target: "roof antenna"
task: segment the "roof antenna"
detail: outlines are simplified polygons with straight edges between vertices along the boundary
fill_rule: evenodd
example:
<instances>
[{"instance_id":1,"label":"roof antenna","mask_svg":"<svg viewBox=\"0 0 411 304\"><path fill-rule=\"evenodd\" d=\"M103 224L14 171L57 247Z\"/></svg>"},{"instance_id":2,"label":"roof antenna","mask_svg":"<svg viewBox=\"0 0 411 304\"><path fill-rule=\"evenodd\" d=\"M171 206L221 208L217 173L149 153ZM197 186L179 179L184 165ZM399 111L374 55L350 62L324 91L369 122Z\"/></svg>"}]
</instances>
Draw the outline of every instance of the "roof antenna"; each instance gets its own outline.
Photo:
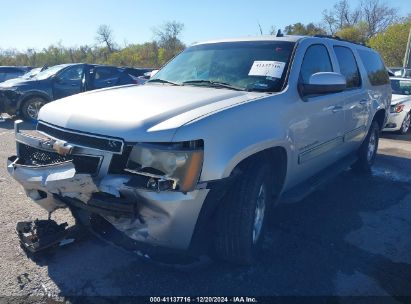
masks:
<instances>
[{"instance_id":1,"label":"roof antenna","mask_svg":"<svg viewBox=\"0 0 411 304\"><path fill-rule=\"evenodd\" d=\"M277 32L276 37L283 37L284 36L282 32L281 33L281 29L280 28Z\"/></svg>"}]
</instances>

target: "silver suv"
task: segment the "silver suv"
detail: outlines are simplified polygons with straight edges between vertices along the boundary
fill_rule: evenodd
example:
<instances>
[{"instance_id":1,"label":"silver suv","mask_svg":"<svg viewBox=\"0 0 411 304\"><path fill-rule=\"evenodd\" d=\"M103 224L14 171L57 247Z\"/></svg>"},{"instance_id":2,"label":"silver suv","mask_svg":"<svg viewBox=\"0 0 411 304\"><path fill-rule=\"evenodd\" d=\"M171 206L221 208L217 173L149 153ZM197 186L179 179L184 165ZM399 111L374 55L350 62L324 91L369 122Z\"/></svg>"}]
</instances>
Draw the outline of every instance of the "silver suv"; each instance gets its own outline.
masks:
<instances>
[{"instance_id":1,"label":"silver suv","mask_svg":"<svg viewBox=\"0 0 411 304\"><path fill-rule=\"evenodd\" d=\"M391 90L386 69L378 53L367 47L327 37L270 36L207 42L189 47L166 65L144 86L124 86L80 94L48 104L41 109L37 129L38 135L30 135L20 132L18 121L15 127L18 154L9 158L8 171L24 188L28 196L50 213L58 208L68 207L89 227L97 217L145 252L159 252L166 249L195 255L205 251L219 258L241 264L251 264L260 250L267 218L277 202L298 200L335 174L350 166L359 171L369 171L375 159L380 131L385 124L391 99ZM79 212L93 215L89 217L78 216Z\"/></svg>"}]
</instances>

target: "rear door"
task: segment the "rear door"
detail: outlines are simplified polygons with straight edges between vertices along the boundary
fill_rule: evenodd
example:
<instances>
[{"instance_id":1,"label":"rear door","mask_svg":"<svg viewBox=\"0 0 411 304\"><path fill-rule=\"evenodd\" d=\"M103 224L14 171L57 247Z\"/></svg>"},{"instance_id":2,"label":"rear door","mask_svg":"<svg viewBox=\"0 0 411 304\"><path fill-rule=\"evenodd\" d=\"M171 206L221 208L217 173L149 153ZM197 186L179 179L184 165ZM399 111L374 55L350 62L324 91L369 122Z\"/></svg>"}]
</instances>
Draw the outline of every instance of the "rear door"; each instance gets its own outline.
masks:
<instances>
[{"instance_id":1,"label":"rear door","mask_svg":"<svg viewBox=\"0 0 411 304\"><path fill-rule=\"evenodd\" d=\"M97 89L114 86L118 84L122 71L122 69L114 67L101 67L98 66L94 68L94 70L92 82L92 87L93 89Z\"/></svg>"},{"instance_id":2,"label":"rear door","mask_svg":"<svg viewBox=\"0 0 411 304\"><path fill-rule=\"evenodd\" d=\"M333 49L337 60L339 72L346 78L347 86L344 92L338 93L344 96L344 143L345 141L344 150L347 153L359 147L366 133L368 117L368 107L369 101L367 92L364 87L360 72L355 55L351 48L341 45L334 45Z\"/></svg>"},{"instance_id":3,"label":"rear door","mask_svg":"<svg viewBox=\"0 0 411 304\"><path fill-rule=\"evenodd\" d=\"M84 87L84 65L74 65L76 66L71 66L58 73L53 80L53 95L54 99L59 99L68 96L76 94L82 92Z\"/></svg>"},{"instance_id":4,"label":"rear door","mask_svg":"<svg viewBox=\"0 0 411 304\"><path fill-rule=\"evenodd\" d=\"M362 72L364 80L368 80L367 91L368 100L367 113L367 127L371 124L374 115L377 110L382 109L386 109L386 116L384 120L385 121L389 112L391 101L392 90L387 70L379 54L371 49L363 47L360 47L356 50L363 66Z\"/></svg>"}]
</instances>

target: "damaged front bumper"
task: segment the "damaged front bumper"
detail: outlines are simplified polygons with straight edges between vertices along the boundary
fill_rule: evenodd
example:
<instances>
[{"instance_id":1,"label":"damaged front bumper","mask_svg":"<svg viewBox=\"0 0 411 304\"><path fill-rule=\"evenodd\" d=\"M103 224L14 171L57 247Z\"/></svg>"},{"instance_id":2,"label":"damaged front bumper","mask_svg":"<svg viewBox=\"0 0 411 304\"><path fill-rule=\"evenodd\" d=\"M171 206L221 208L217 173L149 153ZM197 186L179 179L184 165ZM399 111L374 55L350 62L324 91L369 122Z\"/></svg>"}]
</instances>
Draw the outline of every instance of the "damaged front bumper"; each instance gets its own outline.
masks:
<instances>
[{"instance_id":1,"label":"damaged front bumper","mask_svg":"<svg viewBox=\"0 0 411 304\"><path fill-rule=\"evenodd\" d=\"M69 147L69 150L60 151L63 156L60 160L52 143L59 139L47 137L43 138L20 132L18 122L16 122L15 129L17 145L17 156L13 156L8 159L8 173L23 186L28 196L36 203L51 213L58 208L73 207L84 209L102 216L118 230L124 233L131 239L151 245L186 251L189 248L201 209L209 191L205 186L186 193L175 191L154 191L144 188L144 177L131 174L111 174L109 169L115 154L111 152L82 146L77 146L72 143L65 143L59 147ZM81 165L80 159L84 156L99 159L97 171L87 173ZM27 147L33 150L47 160L48 164L38 164L38 161L27 161ZM65 152L69 152L70 157L66 157ZM46 157L40 153L45 153Z\"/></svg>"}]
</instances>

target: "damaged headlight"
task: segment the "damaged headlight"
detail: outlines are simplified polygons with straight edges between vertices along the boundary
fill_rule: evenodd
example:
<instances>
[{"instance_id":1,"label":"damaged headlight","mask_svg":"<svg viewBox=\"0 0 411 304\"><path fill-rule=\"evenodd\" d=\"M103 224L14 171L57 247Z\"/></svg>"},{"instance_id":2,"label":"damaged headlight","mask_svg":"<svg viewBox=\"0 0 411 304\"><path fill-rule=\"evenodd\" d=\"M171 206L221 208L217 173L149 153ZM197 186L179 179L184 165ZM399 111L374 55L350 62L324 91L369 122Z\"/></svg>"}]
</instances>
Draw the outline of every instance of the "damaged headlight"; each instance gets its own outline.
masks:
<instances>
[{"instance_id":1,"label":"damaged headlight","mask_svg":"<svg viewBox=\"0 0 411 304\"><path fill-rule=\"evenodd\" d=\"M131 151L125 171L150 177L147 187L152 189L163 190L169 188L184 192L188 192L194 190L201 172L203 160L203 141L192 141L188 142L163 144L148 144L146 143L136 144ZM162 187L159 183L163 183Z\"/></svg>"}]
</instances>

